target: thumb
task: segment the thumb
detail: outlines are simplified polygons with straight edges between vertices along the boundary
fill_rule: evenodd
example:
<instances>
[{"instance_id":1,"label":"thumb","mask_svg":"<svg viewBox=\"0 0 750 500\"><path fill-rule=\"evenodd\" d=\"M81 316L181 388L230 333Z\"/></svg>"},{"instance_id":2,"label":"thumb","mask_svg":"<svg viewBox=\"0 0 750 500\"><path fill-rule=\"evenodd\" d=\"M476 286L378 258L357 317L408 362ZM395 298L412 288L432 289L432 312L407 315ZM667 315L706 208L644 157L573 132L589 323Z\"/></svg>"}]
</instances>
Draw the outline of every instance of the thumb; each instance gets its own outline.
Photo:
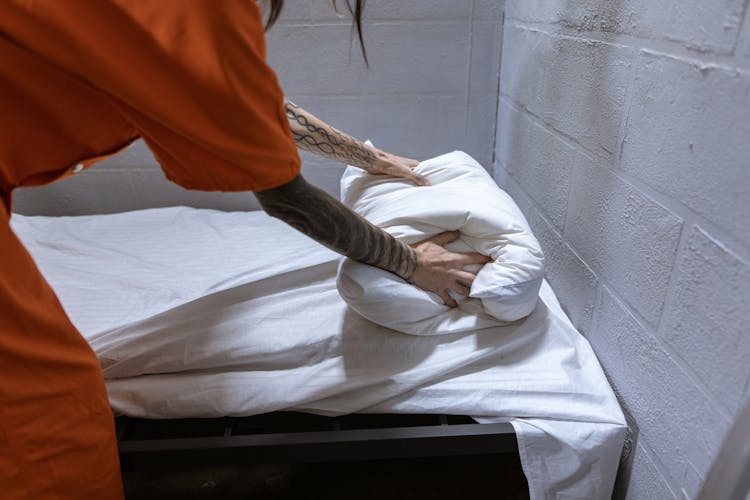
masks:
<instances>
[{"instance_id":1,"label":"thumb","mask_svg":"<svg viewBox=\"0 0 750 500\"><path fill-rule=\"evenodd\" d=\"M415 185L420 186L427 186L432 185L425 176L416 172L411 168L402 164L395 164L388 173L392 175L406 179L412 181Z\"/></svg>"},{"instance_id":2,"label":"thumb","mask_svg":"<svg viewBox=\"0 0 750 500\"><path fill-rule=\"evenodd\" d=\"M431 182L425 176L410 170L409 178L418 186L432 186Z\"/></svg>"}]
</instances>

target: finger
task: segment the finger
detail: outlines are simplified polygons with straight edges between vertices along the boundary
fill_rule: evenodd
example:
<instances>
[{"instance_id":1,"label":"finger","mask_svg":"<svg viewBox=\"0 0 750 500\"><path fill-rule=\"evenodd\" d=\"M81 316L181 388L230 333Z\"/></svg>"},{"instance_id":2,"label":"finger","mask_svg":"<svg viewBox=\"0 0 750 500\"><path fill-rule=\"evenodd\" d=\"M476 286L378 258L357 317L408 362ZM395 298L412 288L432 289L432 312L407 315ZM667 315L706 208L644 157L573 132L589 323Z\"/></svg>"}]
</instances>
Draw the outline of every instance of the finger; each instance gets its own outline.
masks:
<instances>
[{"instance_id":1,"label":"finger","mask_svg":"<svg viewBox=\"0 0 750 500\"><path fill-rule=\"evenodd\" d=\"M463 296L468 297L470 293L470 285L461 280L457 280L456 283L452 289L453 290Z\"/></svg>"},{"instance_id":2,"label":"finger","mask_svg":"<svg viewBox=\"0 0 750 500\"><path fill-rule=\"evenodd\" d=\"M445 305L452 308L457 307L458 304L456 302L450 295L447 290L444 290L443 292L439 294L442 300L444 301Z\"/></svg>"},{"instance_id":3,"label":"finger","mask_svg":"<svg viewBox=\"0 0 750 500\"><path fill-rule=\"evenodd\" d=\"M460 236L460 232L456 230L457 231L449 231L441 233L430 238L426 240L441 246L445 246L447 244L457 240Z\"/></svg>"},{"instance_id":4,"label":"finger","mask_svg":"<svg viewBox=\"0 0 750 500\"><path fill-rule=\"evenodd\" d=\"M412 158L409 158L393 155L393 157L396 161L405 165L410 168L414 168L415 167L420 163L419 161Z\"/></svg>"},{"instance_id":5,"label":"finger","mask_svg":"<svg viewBox=\"0 0 750 500\"><path fill-rule=\"evenodd\" d=\"M413 173L412 175L412 179L415 184L419 186L430 186L432 185L430 181L428 180L426 176L417 173Z\"/></svg>"},{"instance_id":6,"label":"finger","mask_svg":"<svg viewBox=\"0 0 750 500\"><path fill-rule=\"evenodd\" d=\"M456 258L457 262L462 265L479 264L484 264L493 260L485 255L478 253L470 252L472 253L454 253L459 256Z\"/></svg>"},{"instance_id":7,"label":"finger","mask_svg":"<svg viewBox=\"0 0 750 500\"><path fill-rule=\"evenodd\" d=\"M389 173L392 175L410 180L417 186L427 186L431 185L431 184L424 175L418 173L413 171L409 166L402 165L398 165L392 169Z\"/></svg>"},{"instance_id":8,"label":"finger","mask_svg":"<svg viewBox=\"0 0 750 500\"><path fill-rule=\"evenodd\" d=\"M474 274L466 271L455 271L456 281L470 288L472 285L476 277Z\"/></svg>"}]
</instances>

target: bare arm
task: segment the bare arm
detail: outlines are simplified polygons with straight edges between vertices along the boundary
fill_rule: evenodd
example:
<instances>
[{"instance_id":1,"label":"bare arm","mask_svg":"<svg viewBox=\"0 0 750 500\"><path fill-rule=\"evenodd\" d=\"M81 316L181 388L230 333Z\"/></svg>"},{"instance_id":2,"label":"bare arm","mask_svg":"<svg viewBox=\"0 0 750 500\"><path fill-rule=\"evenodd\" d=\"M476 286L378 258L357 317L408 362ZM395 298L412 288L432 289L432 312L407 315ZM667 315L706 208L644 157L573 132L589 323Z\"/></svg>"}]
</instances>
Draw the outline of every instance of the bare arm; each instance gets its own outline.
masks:
<instances>
[{"instance_id":1,"label":"bare arm","mask_svg":"<svg viewBox=\"0 0 750 500\"><path fill-rule=\"evenodd\" d=\"M435 238L410 247L370 223L323 191L307 183L301 175L282 187L254 193L267 213L284 221L310 237L332 249L353 259L391 271L423 289L437 293L448 306L456 306L455 302L446 291L450 289L464 296L468 295L474 275L463 270L463 266L475 263L485 263L490 259L479 254L463 254L448 252L441 246L459 237L457 233L444 233Z\"/></svg>"},{"instance_id":2,"label":"bare arm","mask_svg":"<svg viewBox=\"0 0 750 500\"><path fill-rule=\"evenodd\" d=\"M334 128L290 101L285 100L285 109L294 140L299 149L342 163L353 165L363 169L372 174L386 174L409 179L418 185L429 185L428 179L412 170L419 164L416 160L400 157L366 145L349 135Z\"/></svg>"}]
</instances>

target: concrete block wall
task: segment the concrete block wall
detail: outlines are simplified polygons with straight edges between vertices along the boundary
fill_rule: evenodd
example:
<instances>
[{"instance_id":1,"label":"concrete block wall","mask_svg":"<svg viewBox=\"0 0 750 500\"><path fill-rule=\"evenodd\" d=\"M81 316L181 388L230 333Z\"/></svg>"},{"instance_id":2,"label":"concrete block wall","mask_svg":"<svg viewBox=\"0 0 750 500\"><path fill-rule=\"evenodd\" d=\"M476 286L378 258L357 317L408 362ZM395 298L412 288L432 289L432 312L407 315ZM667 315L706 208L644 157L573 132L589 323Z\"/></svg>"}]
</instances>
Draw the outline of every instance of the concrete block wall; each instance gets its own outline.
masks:
<instances>
[{"instance_id":1,"label":"concrete block wall","mask_svg":"<svg viewBox=\"0 0 750 500\"><path fill-rule=\"evenodd\" d=\"M464 149L491 169L497 107L500 42L502 38L502 0L472 0L464 2L445 0L421 0L417 2L382 0L367 2L363 29L371 67L365 68L356 41L350 45L351 20L342 1L337 2L344 17L337 17L326 0L287 0L278 23L267 34L268 61L277 73L287 97L334 126L362 139L371 138L377 146L400 155L423 159L456 149ZM19 213L58 215L115 212L156 206L187 205L231 210L258 209L253 196L247 193L210 193L184 190L166 180L143 142L138 142L121 154L74 177L46 187L17 190L14 209ZM343 166L303 153L303 173L307 179L337 196Z\"/></svg>"},{"instance_id":2,"label":"concrete block wall","mask_svg":"<svg viewBox=\"0 0 750 500\"><path fill-rule=\"evenodd\" d=\"M750 223L750 9L747 0L692 1L678 0L506 0L494 176L519 203L547 253L548 278L572 321L589 338L632 424L636 441L615 493L616 498L653 499L695 498L741 403L750 397Z\"/></svg>"}]
</instances>

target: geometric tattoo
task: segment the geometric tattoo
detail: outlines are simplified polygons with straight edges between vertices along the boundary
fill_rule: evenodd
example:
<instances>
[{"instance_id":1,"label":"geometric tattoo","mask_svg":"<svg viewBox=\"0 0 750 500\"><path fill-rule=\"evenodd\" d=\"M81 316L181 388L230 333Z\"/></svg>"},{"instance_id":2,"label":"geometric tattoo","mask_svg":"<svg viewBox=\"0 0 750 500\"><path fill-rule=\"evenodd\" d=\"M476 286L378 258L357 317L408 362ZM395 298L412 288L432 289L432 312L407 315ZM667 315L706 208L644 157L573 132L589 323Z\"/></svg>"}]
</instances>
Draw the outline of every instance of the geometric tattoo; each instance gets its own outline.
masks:
<instances>
[{"instance_id":1,"label":"geometric tattoo","mask_svg":"<svg viewBox=\"0 0 750 500\"><path fill-rule=\"evenodd\" d=\"M417 268L417 255L414 249L372 224L320 189L307 183L301 175L290 182L277 188L255 192L257 198L266 213L280 219L325 246L354 260L388 270L410 281Z\"/></svg>"},{"instance_id":2,"label":"geometric tattoo","mask_svg":"<svg viewBox=\"0 0 750 500\"><path fill-rule=\"evenodd\" d=\"M350 164L368 171L374 166L377 159L375 153L365 147L358 141L349 135L330 126L290 101L285 100L285 110L294 140L298 148L345 164Z\"/></svg>"}]
</instances>

